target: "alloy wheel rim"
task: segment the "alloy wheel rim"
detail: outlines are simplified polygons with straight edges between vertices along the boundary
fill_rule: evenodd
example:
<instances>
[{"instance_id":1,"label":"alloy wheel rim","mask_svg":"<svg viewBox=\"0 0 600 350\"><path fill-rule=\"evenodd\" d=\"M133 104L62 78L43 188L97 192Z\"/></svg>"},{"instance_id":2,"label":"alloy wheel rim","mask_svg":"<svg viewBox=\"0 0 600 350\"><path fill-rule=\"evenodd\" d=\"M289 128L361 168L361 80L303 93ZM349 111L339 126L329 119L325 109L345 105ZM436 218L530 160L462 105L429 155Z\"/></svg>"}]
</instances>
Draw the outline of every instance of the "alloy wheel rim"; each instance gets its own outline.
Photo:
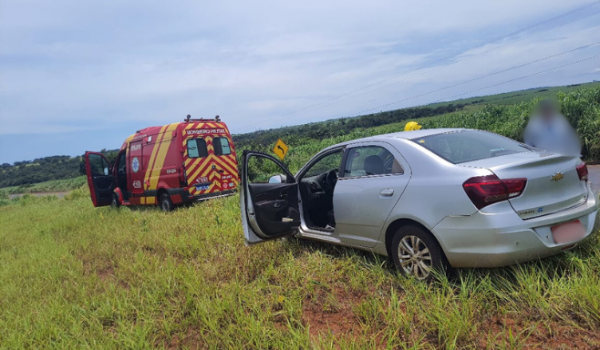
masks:
<instances>
[{"instance_id":1,"label":"alloy wheel rim","mask_svg":"<svg viewBox=\"0 0 600 350\"><path fill-rule=\"evenodd\" d=\"M398 256L400 264L403 270L407 275L411 275L420 280L428 278L431 273L432 265L432 257L428 247L419 237L409 235L404 237L403 237L398 246Z\"/></svg>"}]
</instances>

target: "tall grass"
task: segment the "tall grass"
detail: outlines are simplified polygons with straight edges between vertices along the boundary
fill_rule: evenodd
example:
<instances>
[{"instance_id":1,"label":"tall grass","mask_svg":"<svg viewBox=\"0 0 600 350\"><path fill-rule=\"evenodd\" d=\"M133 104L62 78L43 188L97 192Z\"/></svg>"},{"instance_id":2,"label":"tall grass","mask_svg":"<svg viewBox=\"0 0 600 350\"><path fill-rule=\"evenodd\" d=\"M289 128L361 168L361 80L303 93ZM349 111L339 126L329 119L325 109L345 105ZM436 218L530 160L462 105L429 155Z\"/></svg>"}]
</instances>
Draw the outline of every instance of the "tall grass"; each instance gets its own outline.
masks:
<instances>
[{"instance_id":1,"label":"tall grass","mask_svg":"<svg viewBox=\"0 0 600 350\"><path fill-rule=\"evenodd\" d=\"M83 188L67 199L20 200L17 205L0 206L0 349L78 348L111 349L185 348L198 349L348 349L519 348L537 345L588 348L600 346L600 243L597 234L576 250L542 261L504 269L486 270L461 270L456 278L429 285L399 276L382 257L351 249L290 239L246 247L243 240L237 197L215 200L166 214L156 209L94 209Z\"/></svg>"}]
</instances>

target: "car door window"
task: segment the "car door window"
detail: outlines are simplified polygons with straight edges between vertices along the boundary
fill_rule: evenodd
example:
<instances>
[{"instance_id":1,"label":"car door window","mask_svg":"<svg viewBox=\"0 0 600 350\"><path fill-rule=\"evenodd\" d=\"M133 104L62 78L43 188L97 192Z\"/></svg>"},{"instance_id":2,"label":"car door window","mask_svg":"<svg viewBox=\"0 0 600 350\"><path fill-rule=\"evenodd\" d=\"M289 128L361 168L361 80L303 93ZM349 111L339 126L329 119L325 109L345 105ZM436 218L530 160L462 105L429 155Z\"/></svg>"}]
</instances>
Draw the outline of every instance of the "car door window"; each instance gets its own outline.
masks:
<instances>
[{"instance_id":1,"label":"car door window","mask_svg":"<svg viewBox=\"0 0 600 350\"><path fill-rule=\"evenodd\" d=\"M118 170L124 172L125 172L126 168L126 157L125 153L121 153L119 156L118 166Z\"/></svg>"},{"instance_id":2,"label":"car door window","mask_svg":"<svg viewBox=\"0 0 600 350\"><path fill-rule=\"evenodd\" d=\"M391 152L384 148L379 146L366 146L364 147L358 147L349 149L344 169L344 178L392 174L403 174L404 170L400 164L395 158Z\"/></svg>"},{"instance_id":3,"label":"car door window","mask_svg":"<svg viewBox=\"0 0 600 350\"><path fill-rule=\"evenodd\" d=\"M109 165L105 159L101 156L97 154L90 154L89 157L89 162L92 176L96 176L109 175Z\"/></svg>"},{"instance_id":4,"label":"car door window","mask_svg":"<svg viewBox=\"0 0 600 350\"><path fill-rule=\"evenodd\" d=\"M326 173L332 170L339 170L341 164L343 151L341 150L331 153L321 158L308 169L302 177L311 177L322 174Z\"/></svg>"},{"instance_id":5,"label":"car door window","mask_svg":"<svg viewBox=\"0 0 600 350\"><path fill-rule=\"evenodd\" d=\"M264 157L249 157L247 165L247 179L248 183L252 184L263 183L273 183L276 176L282 174L282 169L276 163L269 159Z\"/></svg>"}]
</instances>

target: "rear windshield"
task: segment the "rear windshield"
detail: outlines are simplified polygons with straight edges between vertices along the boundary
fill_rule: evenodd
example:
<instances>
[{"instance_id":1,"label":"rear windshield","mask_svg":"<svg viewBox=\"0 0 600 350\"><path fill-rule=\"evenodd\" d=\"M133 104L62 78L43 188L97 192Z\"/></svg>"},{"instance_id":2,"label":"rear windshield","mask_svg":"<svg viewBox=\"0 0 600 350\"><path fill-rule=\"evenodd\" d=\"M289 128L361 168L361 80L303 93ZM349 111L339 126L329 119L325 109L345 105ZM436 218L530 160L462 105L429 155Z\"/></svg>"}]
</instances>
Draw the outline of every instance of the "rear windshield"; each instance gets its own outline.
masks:
<instances>
[{"instance_id":1,"label":"rear windshield","mask_svg":"<svg viewBox=\"0 0 600 350\"><path fill-rule=\"evenodd\" d=\"M433 135L412 139L416 143L448 161L455 164L463 163L517 153L529 151L532 149L527 146L502 136L487 132L479 131L460 131Z\"/></svg>"}]
</instances>

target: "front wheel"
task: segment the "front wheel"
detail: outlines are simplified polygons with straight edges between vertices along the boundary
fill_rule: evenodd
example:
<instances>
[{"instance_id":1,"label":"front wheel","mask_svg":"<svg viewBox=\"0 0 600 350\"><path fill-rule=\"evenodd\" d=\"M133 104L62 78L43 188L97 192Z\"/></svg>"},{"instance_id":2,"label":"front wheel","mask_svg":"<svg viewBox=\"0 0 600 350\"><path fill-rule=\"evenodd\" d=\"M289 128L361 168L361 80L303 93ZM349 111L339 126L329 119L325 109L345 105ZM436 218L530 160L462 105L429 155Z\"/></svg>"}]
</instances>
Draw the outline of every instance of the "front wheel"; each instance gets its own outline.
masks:
<instances>
[{"instance_id":1,"label":"front wheel","mask_svg":"<svg viewBox=\"0 0 600 350\"><path fill-rule=\"evenodd\" d=\"M116 209L117 207L118 209L121 205L119 201L118 196L116 193L113 193L111 204L111 207Z\"/></svg>"},{"instance_id":2,"label":"front wheel","mask_svg":"<svg viewBox=\"0 0 600 350\"><path fill-rule=\"evenodd\" d=\"M433 271L446 272L448 266L445 260L440 246L430 233L417 226L402 226L396 233L393 238L391 247L392 259L399 271L406 275L414 277L419 280L430 281L434 278Z\"/></svg>"},{"instance_id":3,"label":"front wheel","mask_svg":"<svg viewBox=\"0 0 600 350\"><path fill-rule=\"evenodd\" d=\"M162 193L159 198L159 202L162 210L166 212L172 211L174 208L174 206L168 193Z\"/></svg>"}]
</instances>

